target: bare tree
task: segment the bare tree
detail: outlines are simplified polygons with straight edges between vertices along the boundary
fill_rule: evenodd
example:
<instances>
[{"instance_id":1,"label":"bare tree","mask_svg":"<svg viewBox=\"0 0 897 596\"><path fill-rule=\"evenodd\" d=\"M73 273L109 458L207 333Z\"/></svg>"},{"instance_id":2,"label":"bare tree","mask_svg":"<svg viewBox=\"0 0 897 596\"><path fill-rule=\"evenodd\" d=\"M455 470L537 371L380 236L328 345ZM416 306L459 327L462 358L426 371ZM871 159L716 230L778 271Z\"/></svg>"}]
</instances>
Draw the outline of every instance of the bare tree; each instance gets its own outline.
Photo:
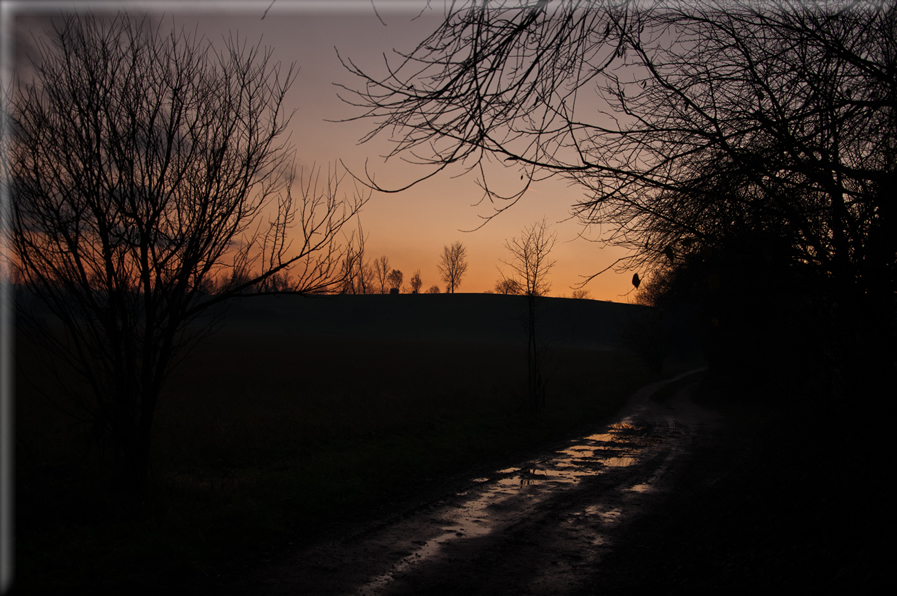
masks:
<instances>
[{"instance_id":1,"label":"bare tree","mask_svg":"<svg viewBox=\"0 0 897 596\"><path fill-rule=\"evenodd\" d=\"M370 261L365 262L359 261L358 270L358 282L356 288L357 293L362 294L371 294L376 293L375 280L375 275L373 267Z\"/></svg>"},{"instance_id":2,"label":"bare tree","mask_svg":"<svg viewBox=\"0 0 897 596\"><path fill-rule=\"evenodd\" d=\"M837 308L845 334L832 345L846 359L855 348L883 341L842 341L857 328L880 328L878 321L893 321L893 296L897 287L897 209L890 193L897 183L897 10L892 3L762 3L697 0L685 3L619 3L547 2L486 4L472 1L452 3L441 26L411 51L400 54L383 75L372 76L346 60L344 65L363 80L365 86L347 100L376 122L367 139L385 132L397 142L393 154L414 155L415 162L429 167L420 180L459 162L479 171L486 198L505 208L515 203L537 178L562 175L583 188L585 198L571 207L576 216L606 233L601 239L630 251L612 266L649 270L703 261L705 274L717 276L707 255L724 253L735 259L777 265L774 285L753 284L760 296L787 288L805 294L827 294L822 313ZM521 173L520 188L499 194L488 181L487 160L493 158ZM763 268L752 268L758 282L773 278ZM857 313L870 313L865 323L857 320Z\"/></svg>"},{"instance_id":3,"label":"bare tree","mask_svg":"<svg viewBox=\"0 0 897 596\"><path fill-rule=\"evenodd\" d=\"M505 242L505 248L512 254L512 261L501 261L509 267L513 273L509 278L502 273L503 279L510 279L516 282L521 288L524 295L531 296L544 296L550 289L550 283L547 278L548 273L557 262L548 258L556 240L556 233L550 232L547 223L544 219L525 228L522 235Z\"/></svg>"},{"instance_id":4,"label":"bare tree","mask_svg":"<svg viewBox=\"0 0 897 596\"><path fill-rule=\"evenodd\" d=\"M523 294L523 289L519 282L514 279L503 277L497 281L495 287L494 293L506 295L516 295Z\"/></svg>"},{"instance_id":5,"label":"bare tree","mask_svg":"<svg viewBox=\"0 0 897 596\"><path fill-rule=\"evenodd\" d=\"M538 410L545 406L545 387L543 375L544 351L537 338L537 298L546 295L551 286L546 276L556 262L548 258L556 240L556 233L551 233L544 218L525 228L522 235L505 242L505 247L513 256L510 262L503 262L511 268L513 275L509 277L502 273L502 277L506 284L515 284L527 298L527 362L529 395L533 408Z\"/></svg>"},{"instance_id":6,"label":"bare tree","mask_svg":"<svg viewBox=\"0 0 897 596\"><path fill-rule=\"evenodd\" d=\"M241 294L275 291L318 292L339 287L343 247L338 243L340 232L367 199L339 197L340 175L315 169L296 180L291 162L293 151L280 140L289 120L282 104L296 73L270 63L270 54L230 39L222 52L176 29L166 33L122 14L108 20L82 15L68 17L41 46L34 83L19 85L10 101L10 190L13 201L12 238L14 271L61 322L63 333L36 325L33 329L57 358L76 371L86 389L75 383L66 384L99 435L107 441L129 485L138 494L143 491L149 464L153 417L166 376L179 356L208 330L196 318L215 304ZM203 290L215 285L214 296Z\"/></svg>"},{"instance_id":7,"label":"bare tree","mask_svg":"<svg viewBox=\"0 0 897 596\"><path fill-rule=\"evenodd\" d=\"M392 270L389 274L387 279L387 283L390 290L394 289L397 291L401 291L403 280L403 273L399 270Z\"/></svg>"},{"instance_id":8,"label":"bare tree","mask_svg":"<svg viewBox=\"0 0 897 596\"><path fill-rule=\"evenodd\" d=\"M375 271L370 259L365 260L365 244L366 240L359 220L357 235L354 231L348 240L346 252L341 265L343 276L340 292L346 294L370 294L375 292Z\"/></svg>"},{"instance_id":9,"label":"bare tree","mask_svg":"<svg viewBox=\"0 0 897 596\"><path fill-rule=\"evenodd\" d=\"M764 227L789 239L792 262L807 262L851 285L867 269L865 284L897 286L897 220L883 191L897 179L893 165L897 147L897 80L892 75L897 59L897 12L891 5L781 3L774 6L701 0L679 4L547 2L486 6L474 1L453 3L441 27L377 79L345 60L344 65L367 83L349 102L364 107L377 126L365 139L389 130L397 144L392 154L413 153L417 162L435 167L423 177L462 161L486 175L483 159L493 155L525 175L520 191L503 196L491 191L487 180L482 180L488 198L514 204L535 177L561 174L582 185L588 198L572 207L585 224L604 224L610 242L633 250L622 262L635 268L710 246L738 226ZM594 103L584 95L598 93Z\"/></svg>"},{"instance_id":10,"label":"bare tree","mask_svg":"<svg viewBox=\"0 0 897 596\"><path fill-rule=\"evenodd\" d=\"M413 275L410 281L412 292L416 294L419 293L420 289L422 285L422 281L420 275L420 271L418 268Z\"/></svg>"},{"instance_id":11,"label":"bare tree","mask_svg":"<svg viewBox=\"0 0 897 596\"><path fill-rule=\"evenodd\" d=\"M427 293L432 294L436 294L440 293L440 288L436 285L432 285L427 291Z\"/></svg>"},{"instance_id":12,"label":"bare tree","mask_svg":"<svg viewBox=\"0 0 897 596\"><path fill-rule=\"evenodd\" d=\"M447 292L454 293L455 289L460 285L462 277L466 273L468 266L466 259L466 249L458 240L450 246L445 246L438 265L438 270L442 276L442 280L447 284Z\"/></svg>"},{"instance_id":13,"label":"bare tree","mask_svg":"<svg viewBox=\"0 0 897 596\"><path fill-rule=\"evenodd\" d=\"M383 294L387 292L389 271L389 259L384 255L379 258L380 259L374 261L374 270L376 277L376 279L379 284L380 293Z\"/></svg>"},{"instance_id":14,"label":"bare tree","mask_svg":"<svg viewBox=\"0 0 897 596\"><path fill-rule=\"evenodd\" d=\"M573 299L591 299L590 291L586 289L581 288L573 291L572 296Z\"/></svg>"}]
</instances>

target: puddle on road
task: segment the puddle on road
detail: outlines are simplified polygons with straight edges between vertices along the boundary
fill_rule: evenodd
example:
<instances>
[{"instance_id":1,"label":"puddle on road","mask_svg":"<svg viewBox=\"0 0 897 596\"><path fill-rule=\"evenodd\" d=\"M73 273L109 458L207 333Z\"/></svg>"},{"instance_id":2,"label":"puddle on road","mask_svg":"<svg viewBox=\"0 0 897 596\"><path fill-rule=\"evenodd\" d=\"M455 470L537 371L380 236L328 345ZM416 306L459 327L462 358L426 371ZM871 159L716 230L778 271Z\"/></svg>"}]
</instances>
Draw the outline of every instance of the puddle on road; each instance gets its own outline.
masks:
<instances>
[{"instance_id":1,"label":"puddle on road","mask_svg":"<svg viewBox=\"0 0 897 596\"><path fill-rule=\"evenodd\" d=\"M581 438L546 460L528 463L520 467L497 470L492 478L474 478L470 480L476 485L453 496L458 497L471 496L467 500L453 505L438 513L440 535L425 541L414 541L415 551L394 565L390 571L377 577L359 589L358 594L377 594L397 577L404 575L411 567L434 556L448 542L487 535L503 522L503 512L508 511L512 519L518 519L529 511L537 511L540 500L556 489L569 487L584 477L600 474L606 469L630 466L639 461L639 453L646 447L658 441L652 427L635 425L629 418L609 427L607 432ZM618 509L607 509L595 504L577 515L587 518L597 518L604 524L613 524L622 512ZM630 489L638 492L650 490L650 482L634 486ZM592 543L601 544L604 539L596 535Z\"/></svg>"},{"instance_id":2,"label":"puddle on road","mask_svg":"<svg viewBox=\"0 0 897 596\"><path fill-rule=\"evenodd\" d=\"M650 492L654 490L654 488L652 485L645 483L641 483L632 486L629 490L633 492L644 493Z\"/></svg>"}]
</instances>

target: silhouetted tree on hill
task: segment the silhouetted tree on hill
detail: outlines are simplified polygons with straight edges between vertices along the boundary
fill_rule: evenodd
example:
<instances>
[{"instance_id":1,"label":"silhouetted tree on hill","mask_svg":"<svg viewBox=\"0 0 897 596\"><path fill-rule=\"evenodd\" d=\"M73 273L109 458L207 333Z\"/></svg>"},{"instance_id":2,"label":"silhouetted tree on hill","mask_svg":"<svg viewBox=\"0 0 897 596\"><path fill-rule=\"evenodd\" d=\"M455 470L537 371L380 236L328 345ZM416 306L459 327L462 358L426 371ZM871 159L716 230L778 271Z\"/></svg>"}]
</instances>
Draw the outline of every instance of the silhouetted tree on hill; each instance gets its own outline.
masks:
<instances>
[{"instance_id":1,"label":"silhouetted tree on hill","mask_svg":"<svg viewBox=\"0 0 897 596\"><path fill-rule=\"evenodd\" d=\"M374 269L380 292L382 294L386 293L388 289L388 279L390 270L389 267L389 260L387 256L383 255L378 259L374 261Z\"/></svg>"},{"instance_id":2,"label":"silhouetted tree on hill","mask_svg":"<svg viewBox=\"0 0 897 596\"><path fill-rule=\"evenodd\" d=\"M416 270L412 277L410 281L411 288L413 293L419 293L420 289L422 285L422 281L420 275L420 270Z\"/></svg>"},{"instance_id":3,"label":"silhouetted tree on hill","mask_svg":"<svg viewBox=\"0 0 897 596\"><path fill-rule=\"evenodd\" d=\"M509 267L513 273L510 278L502 274L503 279L507 279L521 288L524 295L531 296L541 296L547 294L551 285L547 277L548 273L557 262L548 258L556 240L556 234L550 232L545 219L530 226L526 227L520 237L514 237L509 241L505 240L505 248L512 254L512 261L501 261Z\"/></svg>"},{"instance_id":4,"label":"silhouetted tree on hill","mask_svg":"<svg viewBox=\"0 0 897 596\"><path fill-rule=\"evenodd\" d=\"M438 265L438 269L442 276L443 281L447 284L447 293L454 293L455 289L460 285L462 278L466 272L468 267L466 259L467 252L465 247L459 242L455 242L450 246L445 246Z\"/></svg>"},{"instance_id":5,"label":"silhouetted tree on hill","mask_svg":"<svg viewBox=\"0 0 897 596\"><path fill-rule=\"evenodd\" d=\"M496 282L495 289L495 293L506 295L518 295L523 293L523 289L519 282L513 279L505 278L504 276Z\"/></svg>"},{"instance_id":6,"label":"silhouetted tree on hill","mask_svg":"<svg viewBox=\"0 0 897 596\"><path fill-rule=\"evenodd\" d=\"M544 379L542 374L544 355L544 350L537 340L537 298L547 293L551 287L546 275L556 262L548 258L556 240L556 234L549 231L547 221L543 220L525 228L521 236L505 242L505 247L512 255L512 261L503 263L509 266L514 273L514 277L508 278L502 274L504 279L520 287L527 298L528 391L533 408L538 410L544 407L545 393Z\"/></svg>"},{"instance_id":7,"label":"silhouetted tree on hill","mask_svg":"<svg viewBox=\"0 0 897 596\"><path fill-rule=\"evenodd\" d=\"M403 275L401 271L397 270L392 270L389 274L387 279L387 283L390 290L394 289L400 292L402 285L403 279Z\"/></svg>"},{"instance_id":8,"label":"silhouetted tree on hill","mask_svg":"<svg viewBox=\"0 0 897 596\"><path fill-rule=\"evenodd\" d=\"M341 294L370 294L375 292L375 272L370 259L365 260L365 238L362 227L359 221L357 236L353 233L349 241L347 249L342 261L343 279L340 289Z\"/></svg>"}]
</instances>

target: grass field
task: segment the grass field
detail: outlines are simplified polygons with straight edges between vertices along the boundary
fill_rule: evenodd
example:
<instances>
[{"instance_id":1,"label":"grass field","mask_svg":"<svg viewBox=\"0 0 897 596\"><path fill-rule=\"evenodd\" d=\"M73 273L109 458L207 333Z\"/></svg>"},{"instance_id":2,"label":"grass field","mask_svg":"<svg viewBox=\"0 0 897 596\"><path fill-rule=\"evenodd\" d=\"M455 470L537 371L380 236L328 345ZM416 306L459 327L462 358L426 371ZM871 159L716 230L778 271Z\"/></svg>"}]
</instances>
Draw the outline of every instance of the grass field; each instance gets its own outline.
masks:
<instances>
[{"instance_id":1,"label":"grass field","mask_svg":"<svg viewBox=\"0 0 897 596\"><path fill-rule=\"evenodd\" d=\"M649 380L641 363L619 352L569 345L548 350L547 410L535 416L525 405L525 349L524 342L448 339L418 333L417 338L279 333L276 319L263 324L229 324L193 352L172 375L155 418L152 486L146 509L139 515L121 508L83 429L48 404L26 380L45 381L42 362L23 335L17 343L16 448L17 547L17 586L24 591L92 586L100 592L135 586L151 593L174 585L204 587L261 559L313 540L336 527L346 527L449 475L533 447L614 413L633 390Z\"/></svg>"}]
</instances>

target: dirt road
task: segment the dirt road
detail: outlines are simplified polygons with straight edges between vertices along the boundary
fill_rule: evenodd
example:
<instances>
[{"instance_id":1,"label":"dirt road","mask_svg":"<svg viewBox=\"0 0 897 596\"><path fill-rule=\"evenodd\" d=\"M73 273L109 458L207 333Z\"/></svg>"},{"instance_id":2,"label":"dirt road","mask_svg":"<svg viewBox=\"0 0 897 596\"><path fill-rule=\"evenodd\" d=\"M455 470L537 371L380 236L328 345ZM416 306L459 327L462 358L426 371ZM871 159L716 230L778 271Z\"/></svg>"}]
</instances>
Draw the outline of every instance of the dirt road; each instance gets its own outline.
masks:
<instances>
[{"instance_id":1,"label":"dirt road","mask_svg":"<svg viewBox=\"0 0 897 596\"><path fill-rule=\"evenodd\" d=\"M635 393L614 422L513 466L466 480L439 497L368 526L366 530L294 553L258 573L253 592L271 594L555 594L579 591L600 568L601 560L637 516L660 503L675 486L678 473L696 449L706 449L721 421L691 401L693 372L676 379L673 393L661 403L650 398L671 381L652 384Z\"/></svg>"}]
</instances>

